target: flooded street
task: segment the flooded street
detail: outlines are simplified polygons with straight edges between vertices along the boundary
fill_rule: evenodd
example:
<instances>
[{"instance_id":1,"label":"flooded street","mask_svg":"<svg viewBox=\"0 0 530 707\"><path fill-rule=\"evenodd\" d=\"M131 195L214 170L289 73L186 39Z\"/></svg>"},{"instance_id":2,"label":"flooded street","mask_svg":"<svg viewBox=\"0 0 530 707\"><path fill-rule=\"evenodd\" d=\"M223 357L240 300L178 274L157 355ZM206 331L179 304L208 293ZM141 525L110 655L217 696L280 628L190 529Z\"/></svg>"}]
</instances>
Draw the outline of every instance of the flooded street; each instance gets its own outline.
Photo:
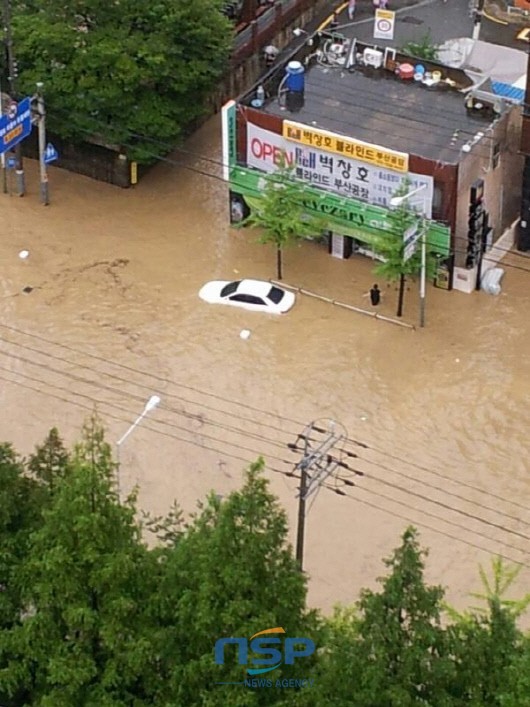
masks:
<instances>
[{"instance_id":1,"label":"flooded street","mask_svg":"<svg viewBox=\"0 0 530 707\"><path fill-rule=\"evenodd\" d=\"M427 577L449 587L448 598L460 607L468 605L468 592L479 589L478 562L487 564L493 552L524 565L516 588L520 595L530 582L530 482L528 458L530 383L530 258L510 254L500 297L427 289L427 328L415 332L300 295L291 313L277 317L203 303L196 294L206 280L275 276L275 251L257 243L255 232L229 228L227 186L220 180L167 163L158 166L134 189L124 190L51 168L51 207L39 205L37 165L28 162L28 197L2 196L0 369L2 414L0 437L27 454L54 424L69 443L77 438L84 419L96 404L112 442L120 438L155 392L163 401L128 438L121 451L121 488L126 492L139 484L141 507L160 514L176 497L187 512L210 490L223 495L240 485L242 467L261 454L267 459L272 488L288 512L294 543L297 511L296 480L285 476L299 457L287 447L311 420L333 417L348 429L348 465L365 473L362 478L343 468L338 476L355 481L355 488L330 478L329 486L343 488L344 496L323 487L310 507L306 525L305 567L310 577L309 602L328 610L337 602L350 602L382 572L381 558L392 550L407 523L418 524L423 543L431 548ZM363 296L374 280L369 259L331 259L322 245L307 243L285 252L285 281L364 308L368 302ZM220 124L213 119L187 144L189 150L220 161ZM405 301L405 321L418 323L418 286L413 283ZM380 313L395 315L396 292L380 282L384 295ZM187 166L220 176L219 165L187 155ZM17 257L21 248L30 250L26 261ZM249 340L239 338L241 329L251 330Z\"/></svg>"}]
</instances>

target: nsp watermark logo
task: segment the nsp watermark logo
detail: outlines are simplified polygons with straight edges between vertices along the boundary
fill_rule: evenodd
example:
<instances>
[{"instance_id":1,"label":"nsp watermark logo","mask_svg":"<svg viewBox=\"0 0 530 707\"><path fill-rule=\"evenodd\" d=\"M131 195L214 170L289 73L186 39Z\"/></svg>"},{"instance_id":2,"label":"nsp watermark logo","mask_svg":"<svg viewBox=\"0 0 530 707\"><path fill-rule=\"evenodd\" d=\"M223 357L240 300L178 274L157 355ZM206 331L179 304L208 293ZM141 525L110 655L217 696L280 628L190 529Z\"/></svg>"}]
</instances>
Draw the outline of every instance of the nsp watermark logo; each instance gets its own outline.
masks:
<instances>
[{"instance_id":1,"label":"nsp watermark logo","mask_svg":"<svg viewBox=\"0 0 530 707\"><path fill-rule=\"evenodd\" d=\"M272 634L287 634L282 627L276 627L263 630L256 633L248 639L241 637L228 637L218 639L215 644L214 656L216 665L225 665L225 647L234 643L237 647L237 654L238 664L246 666L246 675L252 677L268 673L278 668L283 664L288 665L294 665L296 659L309 657L315 652L315 643L308 637L289 637L281 638ZM275 683L271 680L246 679L240 683L217 683L220 684L244 684L250 687L305 687L314 682L305 678L298 680L277 680ZM249 651L254 655L249 659Z\"/></svg>"}]
</instances>

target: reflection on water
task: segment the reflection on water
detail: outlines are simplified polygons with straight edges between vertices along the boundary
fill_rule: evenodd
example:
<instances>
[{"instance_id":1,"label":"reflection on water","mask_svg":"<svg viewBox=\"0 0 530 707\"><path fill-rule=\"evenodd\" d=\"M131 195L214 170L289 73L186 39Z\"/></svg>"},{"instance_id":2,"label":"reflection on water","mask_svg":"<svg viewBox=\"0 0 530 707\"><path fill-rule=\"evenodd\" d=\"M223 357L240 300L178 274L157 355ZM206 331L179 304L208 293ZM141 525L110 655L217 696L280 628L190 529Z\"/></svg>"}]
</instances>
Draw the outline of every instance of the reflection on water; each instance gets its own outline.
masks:
<instances>
[{"instance_id":1,"label":"reflection on water","mask_svg":"<svg viewBox=\"0 0 530 707\"><path fill-rule=\"evenodd\" d=\"M451 587L449 598L461 606L478 581L477 565L495 551L523 564L528 562L530 484L527 465L530 336L527 324L529 274L507 266L502 295L496 298L479 293L469 296L428 288L426 330L406 330L301 296L289 315L273 317L202 303L196 295L204 281L242 276L267 278L274 275L274 250L257 244L254 232L230 230L227 221L227 192L223 182L165 164L153 170L136 189L125 191L51 169L51 207L39 206L37 167L30 165L28 198L3 197L6 230L0 243L2 304L0 362L2 418L1 435L27 454L53 424L71 441L95 402L108 427L110 441L117 440L139 413L152 393L160 394L162 403L128 439L122 450L122 485L126 490L139 483L141 504L156 512L166 510L175 496L188 511L209 489L224 494L239 484L242 466L262 453L267 458L272 486L286 508L294 533L297 505L295 480L285 476L299 457L286 447L311 419L330 417L341 421L350 433L348 465L340 477L355 481L352 488L332 478L313 503L307 521L305 565L310 576L310 602L328 609L337 601L350 601L381 572L380 558L390 552L407 522L417 523L430 550L429 578ZM335 260L318 244L305 244L285 252L285 280L365 308L365 293L374 280L367 259ZM220 160L219 125L211 120L191 142L189 148ZM405 318L416 324L419 298L414 283L406 293ZM381 283L384 295L381 312L393 317L398 293ZM187 156L188 166L219 173L218 168ZM530 264L514 254L510 262L530 269ZM26 262L17 257L22 247L31 251ZM251 330L249 340L239 338L241 329ZM521 576L521 588L530 576L526 568Z\"/></svg>"}]
</instances>

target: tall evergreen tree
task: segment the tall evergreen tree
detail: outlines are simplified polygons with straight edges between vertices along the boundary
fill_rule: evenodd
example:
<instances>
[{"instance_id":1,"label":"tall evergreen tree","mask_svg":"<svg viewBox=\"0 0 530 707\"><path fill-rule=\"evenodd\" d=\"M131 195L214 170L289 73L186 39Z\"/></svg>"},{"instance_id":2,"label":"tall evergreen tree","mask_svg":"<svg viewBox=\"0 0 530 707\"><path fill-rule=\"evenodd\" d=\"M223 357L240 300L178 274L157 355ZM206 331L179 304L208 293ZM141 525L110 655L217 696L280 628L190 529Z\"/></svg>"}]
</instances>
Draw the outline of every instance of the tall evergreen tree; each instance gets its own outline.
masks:
<instances>
[{"instance_id":1,"label":"tall evergreen tree","mask_svg":"<svg viewBox=\"0 0 530 707\"><path fill-rule=\"evenodd\" d=\"M156 579L156 568L141 540L132 498L121 506L114 490L113 473L114 465L99 423L93 419L85 427L83 441L76 448L70 473L57 479L42 525L32 534L22 570L24 615L22 621L3 637L12 658L0 676L0 684L15 700L14 705L33 705L41 707L99 707L144 704L154 683L151 670L154 660L145 608Z\"/></svg>"},{"instance_id":2,"label":"tall evergreen tree","mask_svg":"<svg viewBox=\"0 0 530 707\"><path fill-rule=\"evenodd\" d=\"M355 612L347 611L338 612L330 626L326 648L319 672L319 704L329 706L336 704L364 707L407 707L415 705L435 705L441 707L451 704L448 689L453 669L449 645L441 621L443 591L441 587L426 585L424 579L424 551L420 549L415 528L409 527L403 535L402 543L385 562L390 571L386 577L380 579L382 591L363 590Z\"/></svg>"},{"instance_id":3,"label":"tall evergreen tree","mask_svg":"<svg viewBox=\"0 0 530 707\"><path fill-rule=\"evenodd\" d=\"M518 600L506 598L506 594L519 574L520 567L508 567L500 557L492 561L491 579L481 566L480 575L483 591L479 593L475 592L471 596L482 601L484 606L474 607L469 611L460 614L448 606L449 613L453 620L450 630L455 635L454 646L457 674L454 693L458 703L463 705L501 707L508 705L522 707L525 703L530 704L527 690L530 686L530 682L519 669L523 666L530 666L529 642L523 640L523 635L517 625L517 621L530 605L530 593Z\"/></svg>"},{"instance_id":4,"label":"tall evergreen tree","mask_svg":"<svg viewBox=\"0 0 530 707\"><path fill-rule=\"evenodd\" d=\"M217 685L218 682L242 682L246 676L245 666L237 664L233 646L226 649L226 664L220 667L214 663L214 644L221 637L251 637L254 633L268 628L283 627L289 636L305 636L314 631L315 619L305 610L306 579L299 570L287 541L288 528L285 513L268 490L268 485L262 473L263 462L250 466L243 488L222 501L211 495L182 537L166 549L163 566L164 575L156 601L156 610L161 628L159 653L163 655L165 674L157 700L159 704L192 705L233 705L274 704L285 697L281 690L269 689L254 690L240 685ZM300 666L283 666L271 674L274 680L300 674ZM303 671L309 669L304 660Z\"/></svg>"}]
</instances>

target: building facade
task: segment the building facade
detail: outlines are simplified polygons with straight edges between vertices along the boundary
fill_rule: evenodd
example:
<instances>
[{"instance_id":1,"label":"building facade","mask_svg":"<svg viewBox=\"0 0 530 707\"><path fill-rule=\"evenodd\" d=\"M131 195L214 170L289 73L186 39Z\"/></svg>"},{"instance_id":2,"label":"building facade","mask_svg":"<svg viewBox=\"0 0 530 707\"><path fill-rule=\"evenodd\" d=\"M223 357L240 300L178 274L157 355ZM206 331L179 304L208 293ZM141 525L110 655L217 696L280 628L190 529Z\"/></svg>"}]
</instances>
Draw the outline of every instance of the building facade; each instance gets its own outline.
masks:
<instances>
[{"instance_id":1,"label":"building facade","mask_svg":"<svg viewBox=\"0 0 530 707\"><path fill-rule=\"evenodd\" d=\"M410 204L430 219L428 243L440 255L439 285L472 291L489 263L488 252L518 215L518 191L510 185L519 184L523 161L516 148L520 126L520 107L492 94L465 71L431 62L419 61L388 48L383 50L334 33L319 32L282 66L266 75L261 85L224 110L225 175L230 183L231 217L234 222L244 217L249 209L257 208L267 176L285 159L307 194L307 210L326 215L331 255L348 258L353 252L371 254L370 241L389 230L388 215L391 198L400 187L417 194Z\"/></svg>"}]
</instances>

